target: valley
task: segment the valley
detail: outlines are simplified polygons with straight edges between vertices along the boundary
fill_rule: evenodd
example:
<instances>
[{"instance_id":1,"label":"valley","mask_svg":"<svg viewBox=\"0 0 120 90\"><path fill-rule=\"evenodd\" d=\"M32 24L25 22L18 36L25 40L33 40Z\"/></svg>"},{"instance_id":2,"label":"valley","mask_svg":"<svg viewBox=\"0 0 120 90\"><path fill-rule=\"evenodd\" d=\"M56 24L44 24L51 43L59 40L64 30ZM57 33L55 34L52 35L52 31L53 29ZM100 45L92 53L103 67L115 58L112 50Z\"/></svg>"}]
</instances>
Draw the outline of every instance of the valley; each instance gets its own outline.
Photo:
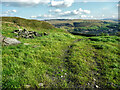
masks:
<instances>
[{"instance_id":1,"label":"valley","mask_svg":"<svg viewBox=\"0 0 120 90\"><path fill-rule=\"evenodd\" d=\"M106 35L117 35L117 33L119 30L118 22L117 21L109 20L85 20L77 19L69 20L65 19L67 20L63 19L63 20L56 19L54 20L50 20L46 21L49 22L49 23L54 25L55 27L67 30L69 32L74 34L87 35L85 36L91 35L95 36Z\"/></svg>"}]
</instances>

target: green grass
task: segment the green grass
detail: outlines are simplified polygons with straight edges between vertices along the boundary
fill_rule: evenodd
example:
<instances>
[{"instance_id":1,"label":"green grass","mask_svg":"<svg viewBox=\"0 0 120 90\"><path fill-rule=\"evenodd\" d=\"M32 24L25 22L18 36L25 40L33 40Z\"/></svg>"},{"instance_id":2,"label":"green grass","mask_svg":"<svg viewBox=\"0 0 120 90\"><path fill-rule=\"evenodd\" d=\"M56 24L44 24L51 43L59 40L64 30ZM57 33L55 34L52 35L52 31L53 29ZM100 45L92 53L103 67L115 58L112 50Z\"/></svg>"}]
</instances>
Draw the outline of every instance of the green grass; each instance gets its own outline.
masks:
<instances>
[{"instance_id":1,"label":"green grass","mask_svg":"<svg viewBox=\"0 0 120 90\"><path fill-rule=\"evenodd\" d=\"M25 21L25 25L19 23L24 21L24 19L15 19L10 18L4 19L2 20L4 20L2 24L2 32L3 36L14 38L15 34L11 33L13 30L18 29L18 23L20 28L24 29L24 28L30 31L35 31L39 33L44 32L46 32L50 34L48 36L36 37L33 39L15 38L22 42L21 44L8 46L3 46L2 49L2 65L3 69L2 74L2 87L5 88L22 88L26 86L26 85L30 85L34 88L37 87L39 88L38 84L43 82L44 88L53 87L69 88L72 87L79 87L84 88L82 87L90 88L94 87L96 85L103 88L116 88L120 87L120 74L119 76L120 70L120 49L119 45L120 37L116 36L107 36L91 37L75 36L69 33L64 30L58 29L48 24L49 28L44 28L46 27L47 23L45 23L46 25L41 27L41 23L43 23L42 21L38 22L39 21L32 21L36 24L32 25L30 25L34 23L27 24L28 20ZM33 25L39 25L34 22L40 23L39 24L40 25L36 27ZM13 25L13 20L18 20L14 23ZM27 43L29 45L24 45ZM80 41L77 39L81 39Z\"/></svg>"},{"instance_id":2,"label":"green grass","mask_svg":"<svg viewBox=\"0 0 120 90\"><path fill-rule=\"evenodd\" d=\"M61 71L61 69L57 68L64 62L62 61L61 61L63 53L64 55L64 50L71 42L71 41L75 40L75 37L68 33L63 31L64 30L57 29L53 30L53 29L48 30L43 28L44 29L39 30L28 28L30 27L24 27L28 30L33 31L37 31L38 33L45 32L49 33L49 36L37 37L33 39L29 39L19 38L19 40L23 43L15 46L5 46L4 45L2 54L3 66L3 88L17 88L22 87L29 84L33 87L36 86L38 86L39 83L45 83L43 84L47 86L46 87L54 85L51 83L53 83L52 78L54 74L52 73L55 71ZM8 37L15 38L13 33L10 33L14 30L18 28L17 27L12 25L15 25L10 23L9 22L8 27L3 21L3 30L2 32L4 36ZM24 43L28 43L30 45L24 45ZM56 76L57 79L61 74Z\"/></svg>"},{"instance_id":3,"label":"green grass","mask_svg":"<svg viewBox=\"0 0 120 90\"><path fill-rule=\"evenodd\" d=\"M22 27L20 26L24 27L28 27L39 30L42 29L55 29L53 28L55 27L50 24L46 22L42 21L34 20L30 20L22 18L16 17L2 17L2 21L5 21L7 25L9 26L10 24L9 23L7 24L7 22L11 22L13 24L18 26L16 27Z\"/></svg>"},{"instance_id":4,"label":"green grass","mask_svg":"<svg viewBox=\"0 0 120 90\"><path fill-rule=\"evenodd\" d=\"M92 37L90 38L91 40L88 39L80 41L72 45L74 46L70 49L69 55L66 61L66 64L68 68L69 75L69 80L74 83L74 85L78 86L79 85L85 86L89 88L90 87L92 87L86 83L91 83L91 84L95 81L93 80L95 77L96 81L96 84L101 87L104 88L115 88L119 86L120 85L119 80L120 80L119 76L120 77L119 73L120 73L120 53L119 53L120 51L118 47L119 47L119 37L114 36L112 37L109 36L109 37ZM109 40L107 41L103 41L107 38ZM94 38L95 41L93 43L93 38ZM96 40L97 38L97 42Z\"/></svg>"}]
</instances>

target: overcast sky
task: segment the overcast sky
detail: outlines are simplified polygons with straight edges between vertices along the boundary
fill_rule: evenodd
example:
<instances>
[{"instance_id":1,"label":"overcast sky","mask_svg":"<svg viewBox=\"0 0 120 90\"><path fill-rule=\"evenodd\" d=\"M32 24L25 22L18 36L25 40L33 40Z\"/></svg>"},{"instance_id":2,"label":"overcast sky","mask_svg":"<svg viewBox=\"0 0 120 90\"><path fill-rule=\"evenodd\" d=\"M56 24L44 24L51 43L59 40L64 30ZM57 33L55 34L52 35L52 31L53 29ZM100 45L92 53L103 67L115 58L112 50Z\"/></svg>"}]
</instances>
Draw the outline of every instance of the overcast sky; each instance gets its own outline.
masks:
<instances>
[{"instance_id":1,"label":"overcast sky","mask_svg":"<svg viewBox=\"0 0 120 90\"><path fill-rule=\"evenodd\" d=\"M98 19L111 18L116 19L118 16L118 8L120 5L118 3L119 0L2 0L2 12L0 16L13 16L25 18L32 19L44 20L45 19Z\"/></svg>"}]
</instances>

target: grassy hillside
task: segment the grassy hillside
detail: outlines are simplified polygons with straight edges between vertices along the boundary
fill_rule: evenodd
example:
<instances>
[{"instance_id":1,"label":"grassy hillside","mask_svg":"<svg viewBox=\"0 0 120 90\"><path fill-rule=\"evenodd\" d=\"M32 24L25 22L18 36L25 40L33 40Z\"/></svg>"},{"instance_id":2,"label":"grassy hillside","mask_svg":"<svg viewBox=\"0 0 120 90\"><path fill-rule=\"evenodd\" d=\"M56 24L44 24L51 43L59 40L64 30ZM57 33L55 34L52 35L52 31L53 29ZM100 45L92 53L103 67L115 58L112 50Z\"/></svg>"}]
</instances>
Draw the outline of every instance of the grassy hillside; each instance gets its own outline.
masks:
<instances>
[{"instance_id":1,"label":"grassy hillside","mask_svg":"<svg viewBox=\"0 0 120 90\"><path fill-rule=\"evenodd\" d=\"M22 42L21 44L8 46L3 46L2 49L2 64L3 68L2 77L2 84L3 88L24 88L29 87L36 88L46 88L50 87L54 88L58 87L65 88L73 88L77 87L84 88L120 88L120 82L119 84L120 78L120 46L119 48L120 37L116 36L106 36L92 37L76 36L71 34L64 30L56 28L50 24L46 22L41 21L29 20L20 18L12 17L5 17L3 18L2 27L2 32L3 36L14 38L15 38ZM14 33L10 33L14 30L18 29L19 28L24 29L24 28L30 31L35 31L39 33L44 32L50 33L49 34L48 36L36 37L34 39L16 38Z\"/></svg>"},{"instance_id":2,"label":"grassy hillside","mask_svg":"<svg viewBox=\"0 0 120 90\"><path fill-rule=\"evenodd\" d=\"M6 22L10 22L18 26L18 27L22 26L23 27L30 27L31 28L40 30L41 29L52 29L55 27L50 24L43 21L34 20L30 20L22 18L16 17L4 17L3 16L2 21L8 23Z\"/></svg>"}]
</instances>

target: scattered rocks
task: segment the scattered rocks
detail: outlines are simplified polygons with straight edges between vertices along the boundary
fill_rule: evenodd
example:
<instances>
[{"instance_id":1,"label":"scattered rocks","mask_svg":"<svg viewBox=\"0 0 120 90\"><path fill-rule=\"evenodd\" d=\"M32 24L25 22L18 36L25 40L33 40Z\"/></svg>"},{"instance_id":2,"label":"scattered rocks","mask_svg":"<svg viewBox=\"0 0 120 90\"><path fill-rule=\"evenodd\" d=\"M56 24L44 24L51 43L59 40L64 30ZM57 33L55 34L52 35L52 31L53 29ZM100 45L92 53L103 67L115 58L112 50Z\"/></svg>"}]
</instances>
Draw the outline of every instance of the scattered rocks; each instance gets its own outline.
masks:
<instances>
[{"instance_id":1,"label":"scattered rocks","mask_svg":"<svg viewBox=\"0 0 120 90\"><path fill-rule=\"evenodd\" d=\"M19 30L15 30L11 33L15 33L17 38L21 37L24 38L29 38L33 39L35 37L39 37L48 35L46 32L42 33L40 33L40 34L34 31L28 31L25 29L21 30L23 29L17 29Z\"/></svg>"}]
</instances>

